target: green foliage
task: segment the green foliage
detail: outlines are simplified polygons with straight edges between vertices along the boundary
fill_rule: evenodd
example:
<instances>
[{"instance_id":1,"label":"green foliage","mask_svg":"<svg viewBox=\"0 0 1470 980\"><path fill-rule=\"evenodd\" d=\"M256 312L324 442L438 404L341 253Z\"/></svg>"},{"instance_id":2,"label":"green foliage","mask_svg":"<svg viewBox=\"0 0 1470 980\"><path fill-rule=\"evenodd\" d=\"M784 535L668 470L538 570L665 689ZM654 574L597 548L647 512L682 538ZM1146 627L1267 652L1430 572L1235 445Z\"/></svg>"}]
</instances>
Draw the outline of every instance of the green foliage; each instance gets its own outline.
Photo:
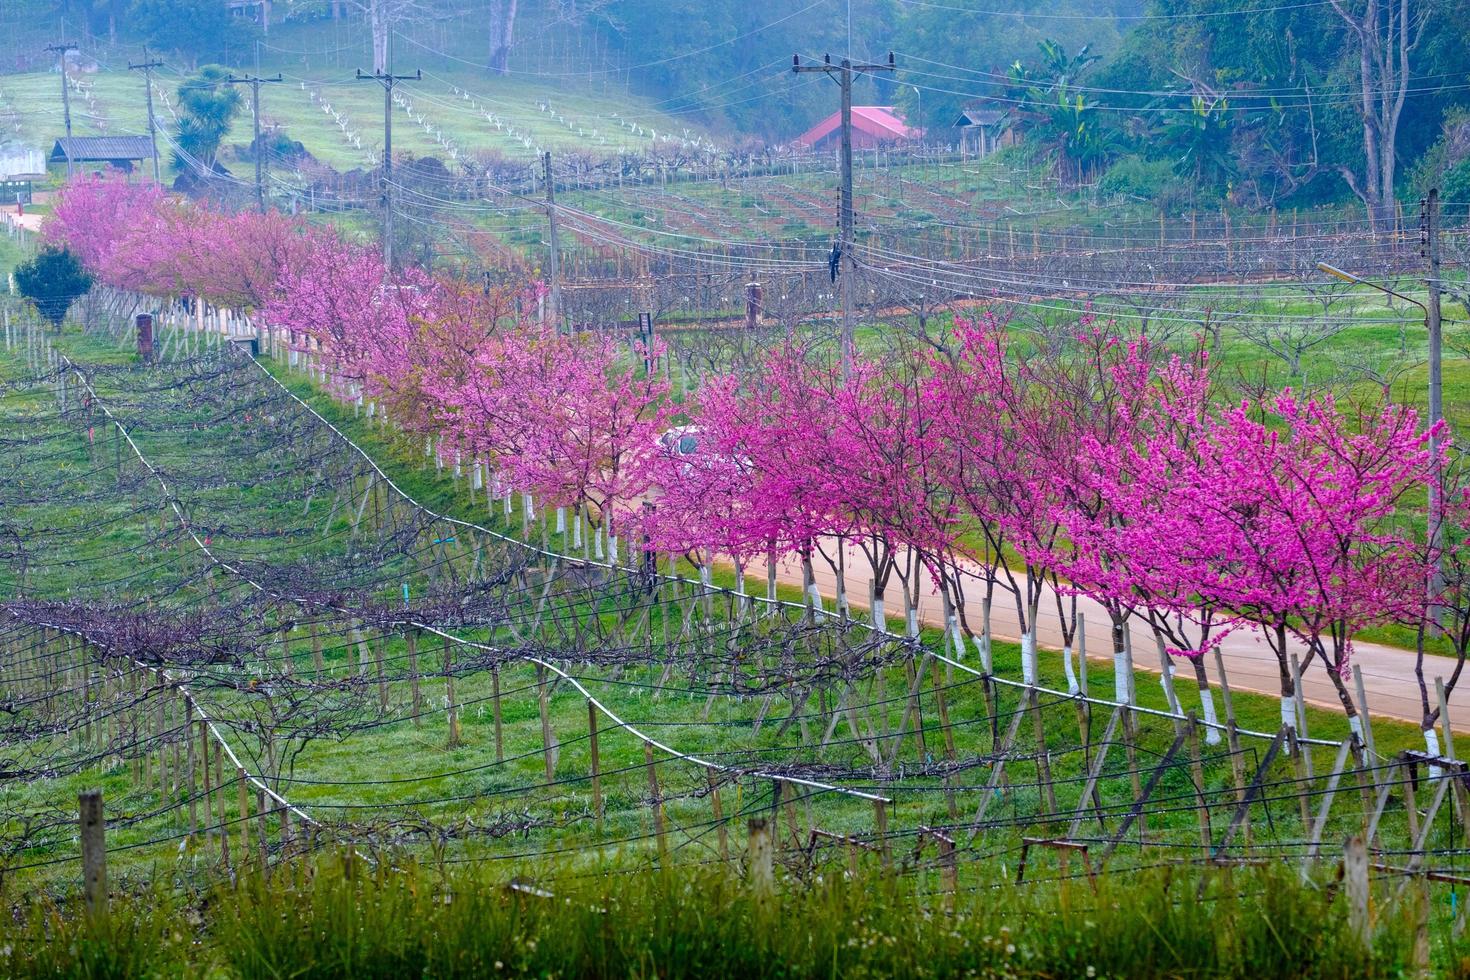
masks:
<instances>
[{"instance_id":1,"label":"green foliage","mask_svg":"<svg viewBox=\"0 0 1470 980\"><path fill-rule=\"evenodd\" d=\"M930 87L920 95L904 85L897 86L895 101L912 115L922 102L924 127L942 132L952 124L966 106L986 98L1007 97L1006 71L1018 62L1043 61L1038 70L1066 66L1060 73L1070 81L1117 46L1120 31L1108 15L1134 6L1117 0L1090 3L1079 0L1061 0L1046 7L1047 17L1039 19L1024 16L1035 4L1001 0L995 3L975 4L976 10L965 11L960 4L904 4L893 42L884 40L899 51L900 66L938 75L920 82Z\"/></svg>"},{"instance_id":2,"label":"green foliage","mask_svg":"<svg viewBox=\"0 0 1470 980\"><path fill-rule=\"evenodd\" d=\"M1074 55L1069 55L1061 44L1052 38L1037 43L1041 61L1032 67L1017 61L1008 71L1013 93L1020 102L1019 126L1033 144L1041 148L1062 180L1080 184L1099 173L1104 165L1121 150L1123 143L1119 133L1105 122L1096 101L1085 96L1077 81L1097 59L1085 45Z\"/></svg>"},{"instance_id":3,"label":"green foliage","mask_svg":"<svg viewBox=\"0 0 1470 980\"><path fill-rule=\"evenodd\" d=\"M178 89L178 108L177 141L180 148L174 159L175 168L182 170L188 165L184 153L212 168L216 161L219 148L241 108L243 100L240 92L226 81L230 71L218 65L209 65L200 70L197 75L181 83Z\"/></svg>"},{"instance_id":4,"label":"green foliage","mask_svg":"<svg viewBox=\"0 0 1470 980\"><path fill-rule=\"evenodd\" d=\"M509 890L504 873L484 866L435 870L397 859L374 866L357 857L321 860L311 869L280 868L268 883L246 872L240 883L183 899L158 891L115 903L110 924L89 924L73 909L34 904L0 923L0 967L7 976L222 976L243 978L563 976L609 977L804 976L1004 976L1391 977L1407 966L1414 923L1400 915L1382 914L1371 952L1361 949L1345 927L1340 891L1302 880L1295 868L1170 870L1104 875L1095 894L1084 880L1014 887L998 873L989 887L958 893L948 909L934 870L902 876L869 867L852 878L832 866L805 879L782 877L774 894L763 899L725 868L655 870L630 864L591 867L563 878L532 878L545 895Z\"/></svg>"},{"instance_id":5,"label":"green foliage","mask_svg":"<svg viewBox=\"0 0 1470 980\"><path fill-rule=\"evenodd\" d=\"M218 0L132 0L126 26L158 50L170 53L192 65L196 65L201 61L221 61L243 54L253 38L255 29L249 21L231 15L226 5Z\"/></svg>"},{"instance_id":6,"label":"green foliage","mask_svg":"<svg viewBox=\"0 0 1470 980\"><path fill-rule=\"evenodd\" d=\"M34 257L16 266L14 273L19 292L33 304L42 317L59 330L67 311L75 300L89 291L93 282L74 255L64 248L48 247L38 252Z\"/></svg>"},{"instance_id":7,"label":"green foliage","mask_svg":"<svg viewBox=\"0 0 1470 980\"><path fill-rule=\"evenodd\" d=\"M1134 154L1120 158L1099 178L1098 191L1102 196L1125 196L1160 202L1176 203L1182 198L1187 198L1190 189L1176 175L1174 166L1167 160L1146 160L1141 156Z\"/></svg>"},{"instance_id":8,"label":"green foliage","mask_svg":"<svg viewBox=\"0 0 1470 980\"><path fill-rule=\"evenodd\" d=\"M1163 144L1174 157L1174 170L1180 176L1190 178L1200 189L1217 192L1233 175L1235 167L1231 152L1232 123L1227 101L1208 101L1196 96L1191 99L1190 111L1174 115L1161 133Z\"/></svg>"},{"instance_id":9,"label":"green foliage","mask_svg":"<svg viewBox=\"0 0 1470 980\"><path fill-rule=\"evenodd\" d=\"M1410 191L1416 197L1424 197L1432 187L1438 187L1444 200L1456 202L1470 200L1470 110L1456 108L1447 114L1440 138L1424 155L1414 168L1410 181Z\"/></svg>"}]
</instances>

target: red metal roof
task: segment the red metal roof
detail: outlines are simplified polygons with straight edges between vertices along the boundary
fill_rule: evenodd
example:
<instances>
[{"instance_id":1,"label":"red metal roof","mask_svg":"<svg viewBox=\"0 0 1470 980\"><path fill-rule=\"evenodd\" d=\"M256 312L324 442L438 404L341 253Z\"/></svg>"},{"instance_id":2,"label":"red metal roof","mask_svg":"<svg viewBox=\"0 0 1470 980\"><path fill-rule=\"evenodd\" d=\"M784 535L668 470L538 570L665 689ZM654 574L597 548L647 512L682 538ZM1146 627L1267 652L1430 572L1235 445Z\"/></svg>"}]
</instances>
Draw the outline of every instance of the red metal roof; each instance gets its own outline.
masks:
<instances>
[{"instance_id":1,"label":"red metal roof","mask_svg":"<svg viewBox=\"0 0 1470 980\"><path fill-rule=\"evenodd\" d=\"M852 111L852 124L855 132L862 132L881 140L899 140L918 138L919 132L907 125L895 112L893 107L865 106L853 106ZM840 113L835 112L796 138L794 142L811 146L840 128Z\"/></svg>"}]
</instances>

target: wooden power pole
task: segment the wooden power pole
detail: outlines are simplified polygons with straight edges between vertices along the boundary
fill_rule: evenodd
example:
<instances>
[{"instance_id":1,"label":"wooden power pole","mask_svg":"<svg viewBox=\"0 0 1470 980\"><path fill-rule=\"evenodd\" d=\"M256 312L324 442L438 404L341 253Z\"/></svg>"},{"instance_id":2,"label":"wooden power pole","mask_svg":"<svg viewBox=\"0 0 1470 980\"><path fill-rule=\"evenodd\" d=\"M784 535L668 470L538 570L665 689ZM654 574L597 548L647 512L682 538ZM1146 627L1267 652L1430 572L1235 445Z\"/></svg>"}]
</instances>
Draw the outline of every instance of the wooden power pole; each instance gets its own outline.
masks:
<instances>
[{"instance_id":1,"label":"wooden power pole","mask_svg":"<svg viewBox=\"0 0 1470 980\"><path fill-rule=\"evenodd\" d=\"M842 307L842 358L845 372L850 368L854 350L853 292L856 269L854 237L855 218L853 204L852 143L852 89L854 74L895 71L894 57L891 51L886 64L854 64L849 57L834 65L829 54L820 65L802 65L799 54L793 56L793 73L822 72L837 81L841 91L839 237L838 243L839 275Z\"/></svg>"},{"instance_id":2,"label":"wooden power pole","mask_svg":"<svg viewBox=\"0 0 1470 980\"><path fill-rule=\"evenodd\" d=\"M69 139L72 135L72 126L69 97L68 80L65 64L67 52L78 50L77 45L69 42L60 42L46 47L45 51L57 53L63 101L65 135ZM68 148L67 159L67 168L68 176L72 175L72 162L70 152Z\"/></svg>"},{"instance_id":3,"label":"wooden power pole","mask_svg":"<svg viewBox=\"0 0 1470 980\"><path fill-rule=\"evenodd\" d=\"M254 139L253 144L253 153L255 160L255 183L258 209L264 214L266 207L263 182L263 149L261 145L261 131L260 127L261 109L260 84L265 83L279 83L284 80L280 73L272 77L262 77L257 74L241 76L229 75L226 80L229 84L249 84L252 89L252 110Z\"/></svg>"},{"instance_id":4,"label":"wooden power pole","mask_svg":"<svg viewBox=\"0 0 1470 980\"><path fill-rule=\"evenodd\" d=\"M411 75L394 75L391 70L365 73L359 69L355 72L357 80L372 80L382 84L384 91L384 147L381 169L382 202L383 208L383 256L385 266L391 269L393 265L393 196L392 173L392 98L394 86L400 81L418 81L422 79L421 70L417 70Z\"/></svg>"},{"instance_id":5,"label":"wooden power pole","mask_svg":"<svg viewBox=\"0 0 1470 980\"><path fill-rule=\"evenodd\" d=\"M150 139L154 178L156 186L161 183L160 167L156 136L156 122L154 113L151 74L153 69L163 67L163 62L158 60L148 60L146 45L144 51L144 62L138 64L128 63L128 70L140 70L144 72L147 119Z\"/></svg>"},{"instance_id":6,"label":"wooden power pole","mask_svg":"<svg viewBox=\"0 0 1470 980\"><path fill-rule=\"evenodd\" d=\"M552 324L556 332L561 332L560 314L561 304L561 281L559 263L559 249L558 228L551 157L550 151L543 153L543 170L545 186L547 215L549 223L549 247L548 274L550 281L549 307L547 314L546 321Z\"/></svg>"},{"instance_id":7,"label":"wooden power pole","mask_svg":"<svg viewBox=\"0 0 1470 980\"><path fill-rule=\"evenodd\" d=\"M1442 359L1440 193L1438 188L1431 188L1426 198L1421 201L1421 257L1426 260L1427 302L1425 312L1428 347L1428 404L1431 427L1443 421ZM1431 435L1430 446L1433 468L1428 495L1431 542L1437 547L1441 544L1443 532L1443 474L1438 455L1442 440L1437 435ZM1442 581L1441 572L1437 571L1433 585L1436 592Z\"/></svg>"}]
</instances>

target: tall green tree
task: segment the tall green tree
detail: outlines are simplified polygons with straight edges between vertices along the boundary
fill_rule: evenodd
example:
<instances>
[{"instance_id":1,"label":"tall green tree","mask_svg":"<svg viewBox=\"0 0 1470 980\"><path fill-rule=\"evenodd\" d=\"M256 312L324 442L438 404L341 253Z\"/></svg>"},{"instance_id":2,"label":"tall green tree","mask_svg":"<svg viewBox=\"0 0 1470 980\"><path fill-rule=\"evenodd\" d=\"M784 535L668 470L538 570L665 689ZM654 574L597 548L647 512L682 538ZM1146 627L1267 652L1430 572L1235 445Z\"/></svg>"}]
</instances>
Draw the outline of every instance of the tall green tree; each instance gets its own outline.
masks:
<instances>
[{"instance_id":1,"label":"tall green tree","mask_svg":"<svg viewBox=\"0 0 1470 980\"><path fill-rule=\"evenodd\" d=\"M244 18L232 16L223 0L131 0L126 26L141 35L151 47L191 66L204 62L224 61L244 54L255 36L256 26Z\"/></svg>"},{"instance_id":2,"label":"tall green tree","mask_svg":"<svg viewBox=\"0 0 1470 980\"><path fill-rule=\"evenodd\" d=\"M31 302L41 316L58 331L72 303L91 289L93 280L73 254L64 248L46 247L28 260L15 267L14 275L19 293Z\"/></svg>"}]
</instances>

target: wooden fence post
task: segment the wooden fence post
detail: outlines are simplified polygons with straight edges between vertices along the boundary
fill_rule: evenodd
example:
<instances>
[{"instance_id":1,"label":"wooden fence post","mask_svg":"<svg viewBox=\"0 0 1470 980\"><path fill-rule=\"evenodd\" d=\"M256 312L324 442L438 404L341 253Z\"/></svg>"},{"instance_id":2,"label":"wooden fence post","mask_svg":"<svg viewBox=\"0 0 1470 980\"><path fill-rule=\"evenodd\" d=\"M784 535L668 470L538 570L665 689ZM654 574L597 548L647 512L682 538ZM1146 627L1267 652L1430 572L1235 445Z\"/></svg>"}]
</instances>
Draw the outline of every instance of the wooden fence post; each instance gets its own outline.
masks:
<instances>
[{"instance_id":1,"label":"wooden fence post","mask_svg":"<svg viewBox=\"0 0 1470 980\"><path fill-rule=\"evenodd\" d=\"M500 674L498 666L492 666L491 670L492 686L492 711L493 719L496 763L504 762L500 688Z\"/></svg>"},{"instance_id":2,"label":"wooden fence post","mask_svg":"<svg viewBox=\"0 0 1470 980\"><path fill-rule=\"evenodd\" d=\"M665 831L665 821L662 802L660 795L652 742L644 741L644 749L655 832L661 862L666 866L668 859L667 843Z\"/></svg>"},{"instance_id":3,"label":"wooden fence post","mask_svg":"<svg viewBox=\"0 0 1470 980\"><path fill-rule=\"evenodd\" d=\"M875 832L883 866L888 867L891 862L891 853L887 833L887 818L886 801L880 798L873 801L875 813Z\"/></svg>"},{"instance_id":4,"label":"wooden fence post","mask_svg":"<svg viewBox=\"0 0 1470 980\"><path fill-rule=\"evenodd\" d=\"M1368 855L1366 843L1361 835L1353 835L1347 839L1344 852L1344 869L1345 889L1348 905L1348 920L1350 932L1356 937L1366 951L1371 949L1372 941Z\"/></svg>"},{"instance_id":5,"label":"wooden fence post","mask_svg":"<svg viewBox=\"0 0 1470 980\"><path fill-rule=\"evenodd\" d=\"M262 876L269 877L268 860L268 834L266 796L264 788L256 788L257 847L259 866Z\"/></svg>"},{"instance_id":6,"label":"wooden fence post","mask_svg":"<svg viewBox=\"0 0 1470 980\"><path fill-rule=\"evenodd\" d=\"M753 891L760 897L770 896L774 889L773 857L771 835L767 819L762 817L753 817L748 819L747 864L747 880Z\"/></svg>"},{"instance_id":7,"label":"wooden fence post","mask_svg":"<svg viewBox=\"0 0 1470 980\"><path fill-rule=\"evenodd\" d=\"M387 643L388 633L384 631L379 633L374 646L375 667L378 690L379 715L387 715L389 706L389 689L385 671L385 648Z\"/></svg>"},{"instance_id":8,"label":"wooden fence post","mask_svg":"<svg viewBox=\"0 0 1470 980\"><path fill-rule=\"evenodd\" d=\"M443 665L445 676L445 687L447 707L447 722L448 732L447 747L452 748L458 747L461 741L457 706L455 700L454 681L452 667L452 640L446 635L443 639Z\"/></svg>"},{"instance_id":9,"label":"wooden fence post","mask_svg":"<svg viewBox=\"0 0 1470 980\"><path fill-rule=\"evenodd\" d=\"M243 767L237 767L238 791L238 807L240 823L241 846L240 853L240 864L242 868L249 862L249 819L250 815L248 797L248 779L246 771Z\"/></svg>"},{"instance_id":10,"label":"wooden fence post","mask_svg":"<svg viewBox=\"0 0 1470 980\"><path fill-rule=\"evenodd\" d=\"M106 870L105 825L102 794L100 790L90 790L79 793L79 823L85 904L88 915L103 919L107 914L107 881Z\"/></svg>"},{"instance_id":11,"label":"wooden fence post","mask_svg":"<svg viewBox=\"0 0 1470 980\"><path fill-rule=\"evenodd\" d=\"M547 669L539 664L536 669L537 675L538 701L543 748L546 781L548 785L555 781L555 759L553 755L553 749L549 715Z\"/></svg>"},{"instance_id":12,"label":"wooden fence post","mask_svg":"<svg viewBox=\"0 0 1470 980\"><path fill-rule=\"evenodd\" d=\"M423 705L420 684L417 647L418 631L411 629L405 632L410 681L413 720L414 728L422 727L422 715Z\"/></svg>"},{"instance_id":13,"label":"wooden fence post","mask_svg":"<svg viewBox=\"0 0 1470 980\"><path fill-rule=\"evenodd\" d=\"M711 769L706 771L711 793L713 814L716 825L719 852L722 862L728 862L729 858L728 845L728 835L726 823L724 817L718 775Z\"/></svg>"},{"instance_id":14,"label":"wooden fence post","mask_svg":"<svg viewBox=\"0 0 1470 980\"><path fill-rule=\"evenodd\" d=\"M601 838L603 831L603 807L601 790L597 708L592 699L587 699L592 799L598 837Z\"/></svg>"},{"instance_id":15,"label":"wooden fence post","mask_svg":"<svg viewBox=\"0 0 1470 980\"><path fill-rule=\"evenodd\" d=\"M201 758L201 765L203 776L203 792L205 823L205 833L207 838L208 829L214 825L213 812L213 800L209 752L209 734L208 723L201 719L198 724Z\"/></svg>"},{"instance_id":16,"label":"wooden fence post","mask_svg":"<svg viewBox=\"0 0 1470 980\"><path fill-rule=\"evenodd\" d=\"M310 636L315 676L319 682L324 672L324 664L322 652L322 643L319 624L316 618L313 618L310 625Z\"/></svg>"}]
</instances>

